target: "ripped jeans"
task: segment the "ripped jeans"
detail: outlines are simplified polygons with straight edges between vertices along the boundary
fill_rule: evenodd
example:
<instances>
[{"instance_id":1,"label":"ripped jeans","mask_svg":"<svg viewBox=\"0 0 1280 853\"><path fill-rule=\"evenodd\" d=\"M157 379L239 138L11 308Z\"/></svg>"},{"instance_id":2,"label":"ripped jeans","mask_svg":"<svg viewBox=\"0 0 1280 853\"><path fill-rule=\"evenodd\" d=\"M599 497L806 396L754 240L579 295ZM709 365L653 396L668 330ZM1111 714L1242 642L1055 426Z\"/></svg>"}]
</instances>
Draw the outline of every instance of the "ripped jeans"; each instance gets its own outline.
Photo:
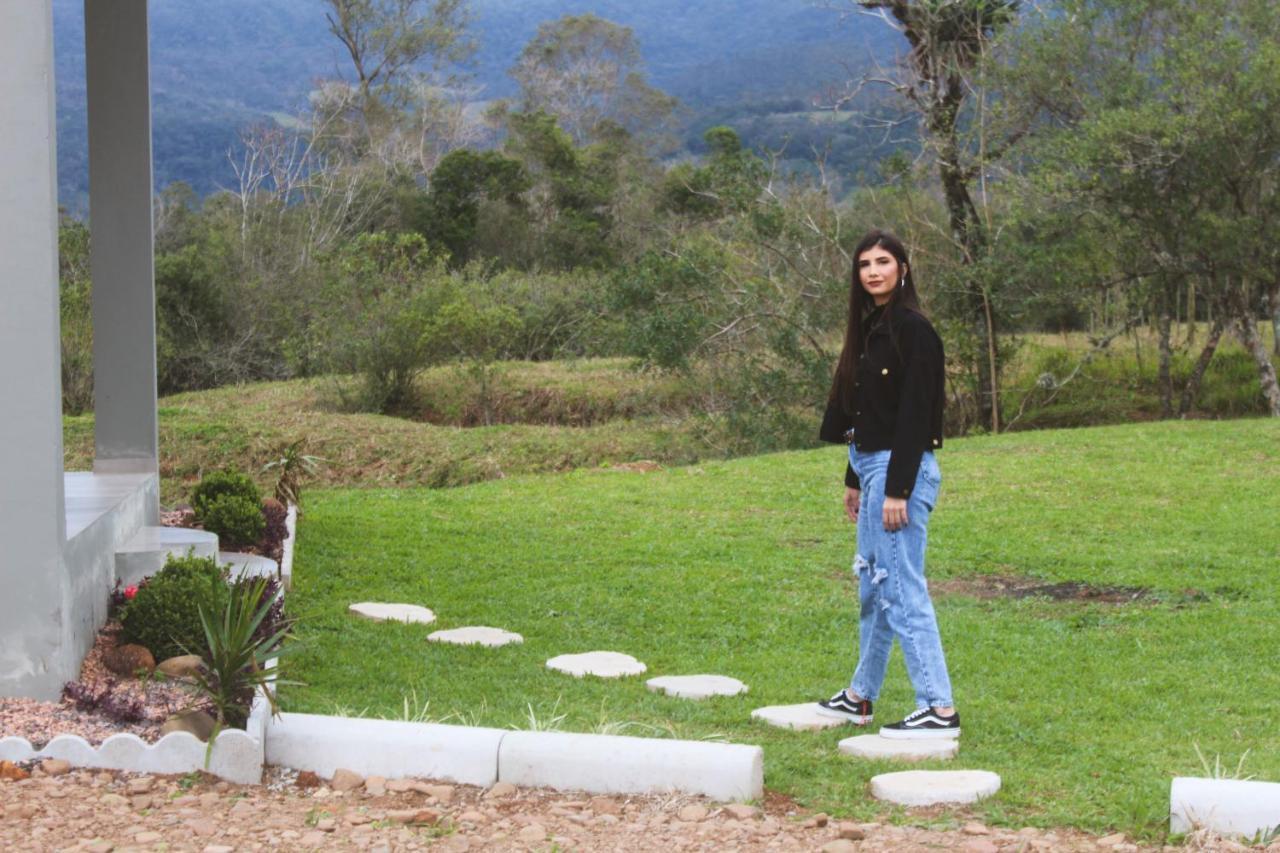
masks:
<instances>
[{"instance_id":1,"label":"ripped jeans","mask_svg":"<svg viewBox=\"0 0 1280 853\"><path fill-rule=\"evenodd\" d=\"M859 583L860 603L859 661L849 688L860 697L875 701L880 693L894 639L898 639L915 693L917 708L953 706L952 692L935 614L925 579L925 557L928 519L938 497L941 475L934 453L925 452L908 501L908 526L892 533L885 530L882 517L884 490L890 450L860 452L850 445L850 462L861 483L861 495L857 533L857 553L852 567Z\"/></svg>"}]
</instances>

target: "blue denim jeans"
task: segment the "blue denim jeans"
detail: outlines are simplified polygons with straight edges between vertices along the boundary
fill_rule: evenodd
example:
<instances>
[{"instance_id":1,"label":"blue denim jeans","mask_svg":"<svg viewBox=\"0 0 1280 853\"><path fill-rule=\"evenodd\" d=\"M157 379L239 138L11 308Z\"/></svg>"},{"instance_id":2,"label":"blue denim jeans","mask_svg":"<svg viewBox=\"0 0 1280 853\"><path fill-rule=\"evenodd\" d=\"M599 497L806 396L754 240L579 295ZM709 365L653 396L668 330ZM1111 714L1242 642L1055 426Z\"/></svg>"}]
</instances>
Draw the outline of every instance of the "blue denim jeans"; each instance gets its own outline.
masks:
<instances>
[{"instance_id":1,"label":"blue denim jeans","mask_svg":"<svg viewBox=\"0 0 1280 853\"><path fill-rule=\"evenodd\" d=\"M858 696L875 701L880 693L894 639L898 639L915 693L917 708L953 706L952 691L936 619L925 579L925 557L928 519L937 499L942 476L934 453L925 452L908 501L908 526L892 533L885 530L883 523L884 484L891 451L860 452L850 445L850 462L861 484L856 556L852 567L859 583L860 603L859 660L850 687Z\"/></svg>"}]
</instances>

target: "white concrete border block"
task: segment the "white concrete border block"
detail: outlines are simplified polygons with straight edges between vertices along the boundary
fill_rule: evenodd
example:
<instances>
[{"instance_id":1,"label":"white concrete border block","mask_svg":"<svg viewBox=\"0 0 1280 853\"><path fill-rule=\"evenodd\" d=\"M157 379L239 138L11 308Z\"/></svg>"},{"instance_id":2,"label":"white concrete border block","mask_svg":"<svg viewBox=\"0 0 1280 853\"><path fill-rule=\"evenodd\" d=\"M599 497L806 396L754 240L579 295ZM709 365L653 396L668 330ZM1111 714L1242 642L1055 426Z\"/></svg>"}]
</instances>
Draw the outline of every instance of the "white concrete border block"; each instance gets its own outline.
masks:
<instances>
[{"instance_id":1,"label":"white concrete border block","mask_svg":"<svg viewBox=\"0 0 1280 853\"><path fill-rule=\"evenodd\" d=\"M720 801L739 801L763 797L763 751L759 746L616 736L551 732L510 732L502 742L498 762L498 779L518 785L606 794L643 793L673 791L707 796Z\"/></svg>"},{"instance_id":2,"label":"white concrete border block","mask_svg":"<svg viewBox=\"0 0 1280 853\"><path fill-rule=\"evenodd\" d=\"M219 732L206 768L207 744L187 732L173 732L151 745L131 733L114 734L96 748L78 735L58 735L38 751L25 738L11 737L0 739L0 760L24 761L34 758L58 758L66 760L74 766L145 773L180 774L203 769L223 779L239 784L261 784L264 753L264 737L270 707L261 695L254 702L246 730L230 729Z\"/></svg>"},{"instance_id":3,"label":"white concrete border block","mask_svg":"<svg viewBox=\"0 0 1280 853\"><path fill-rule=\"evenodd\" d=\"M286 713L271 721L266 738L266 759L269 764L310 771L329 779L337 768L347 768L363 775L379 775L387 778L422 777L488 787L498 780L499 745L507 731L497 729L293 713Z\"/></svg>"},{"instance_id":4,"label":"white concrete border block","mask_svg":"<svg viewBox=\"0 0 1280 853\"><path fill-rule=\"evenodd\" d=\"M287 536L282 544L282 552L280 566L282 588L286 591L291 590L293 560L297 529L298 508L296 504L290 503L287 510L286 521Z\"/></svg>"},{"instance_id":5,"label":"white concrete border block","mask_svg":"<svg viewBox=\"0 0 1280 853\"><path fill-rule=\"evenodd\" d=\"M1173 833L1188 833L1200 828L1207 828L1219 834L1251 837L1280 826L1280 783L1229 779L1179 777L1173 779L1171 786L1170 828Z\"/></svg>"}]
</instances>

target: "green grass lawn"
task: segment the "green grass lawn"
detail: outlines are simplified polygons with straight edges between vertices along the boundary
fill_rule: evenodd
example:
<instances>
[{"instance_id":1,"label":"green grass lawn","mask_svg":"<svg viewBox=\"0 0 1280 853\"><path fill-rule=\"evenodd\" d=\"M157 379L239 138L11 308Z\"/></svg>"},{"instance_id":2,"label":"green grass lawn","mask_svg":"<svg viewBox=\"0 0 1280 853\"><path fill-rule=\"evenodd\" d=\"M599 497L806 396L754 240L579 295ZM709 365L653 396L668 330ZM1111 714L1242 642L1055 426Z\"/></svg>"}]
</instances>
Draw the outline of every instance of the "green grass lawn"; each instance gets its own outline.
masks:
<instances>
[{"instance_id":1,"label":"green grass lawn","mask_svg":"<svg viewBox=\"0 0 1280 853\"><path fill-rule=\"evenodd\" d=\"M515 478L448 490L329 490L308 492L289 610L301 618L293 674L309 685L284 692L289 710L430 718L501 727L558 726L566 730L732 740L764 746L766 785L812 808L862 818L878 815L947 824L957 812L893 813L867 795L869 777L901 766L839 756L835 744L853 728L802 734L771 729L749 719L754 707L818 699L847 683L855 661L856 595L849 568L855 541L840 511L842 450L830 448L716 462L646 474L596 470ZM1246 749L1245 773L1280 781L1280 728L1273 719L1279 690L1280 424L1265 419L1229 422L1179 422L950 440L942 455L943 495L932 524L929 574L934 581L995 574L1150 588L1151 599L1127 605L938 594L936 603L965 730L960 759L947 766L998 771L1005 788L971 812L995 824L1070 825L1097 832L1123 830L1151 840L1166 832L1169 782L1174 775L1204 775L1195 747L1233 768ZM643 679L579 680L544 669L549 656L595 649L623 650L647 663L651 675L711 672L736 676L751 685L748 696L694 703L647 692ZM523 633L526 644L490 651L426 643L430 629L489 624ZM345 615L347 604L361 600L417 602L437 611L434 627L375 624ZM889 721L912 709L912 694L897 649L876 718Z\"/></svg>"}]
</instances>

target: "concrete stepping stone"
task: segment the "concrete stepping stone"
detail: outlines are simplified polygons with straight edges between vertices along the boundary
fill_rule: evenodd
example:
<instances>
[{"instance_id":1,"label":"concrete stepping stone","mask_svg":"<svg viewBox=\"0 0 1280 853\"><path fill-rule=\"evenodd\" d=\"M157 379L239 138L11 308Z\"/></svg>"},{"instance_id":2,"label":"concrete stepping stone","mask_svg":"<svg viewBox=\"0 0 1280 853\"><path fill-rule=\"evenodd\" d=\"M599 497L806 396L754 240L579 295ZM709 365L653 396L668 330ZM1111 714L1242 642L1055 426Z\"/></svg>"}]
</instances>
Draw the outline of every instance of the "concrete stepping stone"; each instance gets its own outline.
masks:
<instances>
[{"instance_id":1,"label":"concrete stepping stone","mask_svg":"<svg viewBox=\"0 0 1280 853\"><path fill-rule=\"evenodd\" d=\"M650 691L664 693L671 696L695 700L700 700L715 696L732 696L747 692L748 688L746 684L735 678L719 675L702 674L681 676L661 676L649 680L645 683Z\"/></svg>"},{"instance_id":2,"label":"concrete stepping stone","mask_svg":"<svg viewBox=\"0 0 1280 853\"><path fill-rule=\"evenodd\" d=\"M460 645L478 645L488 647L500 647L509 644L515 644L524 643L522 635L496 628L480 626L470 626L452 629L435 631L428 636L428 641Z\"/></svg>"},{"instance_id":3,"label":"concrete stepping stone","mask_svg":"<svg viewBox=\"0 0 1280 853\"><path fill-rule=\"evenodd\" d=\"M849 724L848 720L819 713L815 701L801 704L762 707L752 711L752 717L777 727L800 731L815 731Z\"/></svg>"},{"instance_id":4,"label":"concrete stepping stone","mask_svg":"<svg viewBox=\"0 0 1280 853\"><path fill-rule=\"evenodd\" d=\"M916 770L875 775L871 780L871 792L876 798L907 806L926 806L943 803L971 803L995 794L1001 788L1001 779L997 774L987 771L966 770L960 771L925 771Z\"/></svg>"},{"instance_id":5,"label":"concrete stepping stone","mask_svg":"<svg viewBox=\"0 0 1280 853\"><path fill-rule=\"evenodd\" d=\"M587 653L560 655L545 662L548 668L578 677L592 675L604 678L613 678L640 674L646 671L647 667L630 655L609 651L593 651Z\"/></svg>"},{"instance_id":6,"label":"concrete stepping stone","mask_svg":"<svg viewBox=\"0 0 1280 853\"><path fill-rule=\"evenodd\" d=\"M955 757L959 750L959 739L940 739L914 740L886 738L879 735L860 735L839 741L838 748L841 753L860 758L878 760L920 761L930 759L949 759Z\"/></svg>"},{"instance_id":7,"label":"concrete stepping stone","mask_svg":"<svg viewBox=\"0 0 1280 853\"><path fill-rule=\"evenodd\" d=\"M430 624L435 621L435 614L429 609L417 605L390 603L363 602L350 605L349 612L375 621L394 621L406 623Z\"/></svg>"}]
</instances>

